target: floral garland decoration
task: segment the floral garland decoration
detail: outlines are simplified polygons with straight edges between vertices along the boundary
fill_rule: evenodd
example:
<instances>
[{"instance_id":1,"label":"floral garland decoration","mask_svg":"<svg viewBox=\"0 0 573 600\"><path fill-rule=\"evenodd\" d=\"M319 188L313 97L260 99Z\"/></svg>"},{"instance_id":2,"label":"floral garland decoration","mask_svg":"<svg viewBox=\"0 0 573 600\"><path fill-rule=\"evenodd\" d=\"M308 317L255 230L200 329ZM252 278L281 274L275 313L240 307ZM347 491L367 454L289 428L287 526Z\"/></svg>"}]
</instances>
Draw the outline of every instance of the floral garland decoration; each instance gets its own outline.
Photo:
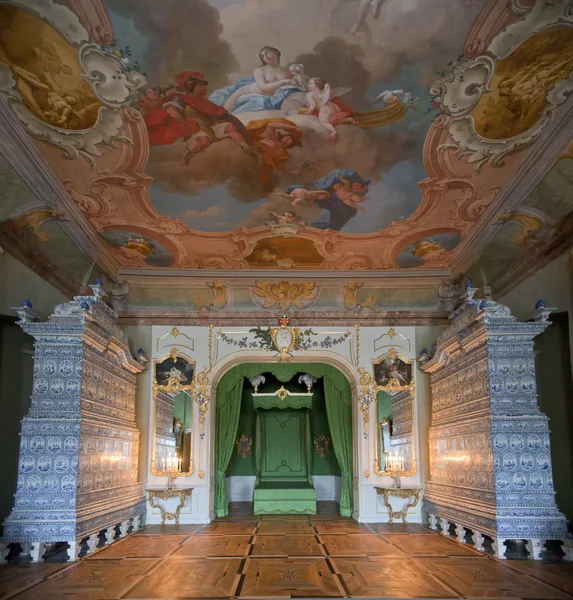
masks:
<instances>
[{"instance_id":1,"label":"floral garland decoration","mask_svg":"<svg viewBox=\"0 0 573 600\"><path fill-rule=\"evenodd\" d=\"M220 339L226 343L233 346L246 349L262 349L268 352L273 351L278 351L270 335L270 328L265 328L258 327L248 331L255 335L255 340L249 341L246 336L237 340L230 337L221 331L218 332ZM292 351L304 351L316 348L324 349L333 347L342 343L351 337L351 332L347 331L342 335L338 337L334 337L327 335L322 341L312 340L313 336L320 335L309 328L304 330L299 330L297 341Z\"/></svg>"}]
</instances>

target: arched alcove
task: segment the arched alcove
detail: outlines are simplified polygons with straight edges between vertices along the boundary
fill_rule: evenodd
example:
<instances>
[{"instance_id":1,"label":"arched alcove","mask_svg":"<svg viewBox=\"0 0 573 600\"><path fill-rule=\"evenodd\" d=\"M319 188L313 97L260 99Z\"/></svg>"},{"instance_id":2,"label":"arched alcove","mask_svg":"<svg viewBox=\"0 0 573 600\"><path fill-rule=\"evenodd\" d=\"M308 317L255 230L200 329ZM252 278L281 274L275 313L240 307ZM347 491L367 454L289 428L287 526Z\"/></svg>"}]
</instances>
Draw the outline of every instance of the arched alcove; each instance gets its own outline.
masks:
<instances>
[{"instance_id":1,"label":"arched alcove","mask_svg":"<svg viewBox=\"0 0 573 600\"><path fill-rule=\"evenodd\" d=\"M210 494L211 514L215 511L216 516L225 516L227 509L227 497L225 487L225 477L239 432L237 428L244 395L244 385L247 380L262 374L276 379L277 385L291 383L296 385L299 374L307 373L321 381L324 388L324 396L332 446L341 474L340 508L342 516L352 516L354 509L355 493L353 481L357 463L357 446L354 439L354 401L355 379L347 376L354 370L340 360L299 360L292 360L288 362L271 361L266 356L235 364L228 360L227 369L219 368L213 377L213 389L212 408L215 418L211 420L212 425L211 432L211 466L214 477L214 493ZM308 478L312 483L309 465Z\"/></svg>"}]
</instances>

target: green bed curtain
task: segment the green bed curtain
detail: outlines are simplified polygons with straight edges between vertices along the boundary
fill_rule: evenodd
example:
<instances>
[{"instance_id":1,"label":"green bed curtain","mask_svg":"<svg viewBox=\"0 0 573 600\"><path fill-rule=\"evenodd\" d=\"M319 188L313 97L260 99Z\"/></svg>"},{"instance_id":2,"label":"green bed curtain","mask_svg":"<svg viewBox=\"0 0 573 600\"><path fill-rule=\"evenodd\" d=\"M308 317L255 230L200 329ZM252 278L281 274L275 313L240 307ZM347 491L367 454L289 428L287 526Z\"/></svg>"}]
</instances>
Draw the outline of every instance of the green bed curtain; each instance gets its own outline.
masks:
<instances>
[{"instance_id":1,"label":"green bed curtain","mask_svg":"<svg viewBox=\"0 0 573 600\"><path fill-rule=\"evenodd\" d=\"M310 415L310 411L306 409L305 422L305 461L307 473L307 478L309 483L313 484L311 468L312 464L312 442L311 438Z\"/></svg>"},{"instance_id":2,"label":"green bed curtain","mask_svg":"<svg viewBox=\"0 0 573 600\"><path fill-rule=\"evenodd\" d=\"M258 410L256 415L255 436L255 452L256 474L256 479L255 486L257 485L260 479L261 470L262 450L262 435L261 418Z\"/></svg>"},{"instance_id":3,"label":"green bed curtain","mask_svg":"<svg viewBox=\"0 0 573 600\"><path fill-rule=\"evenodd\" d=\"M353 465L353 449L351 412L352 414L350 390L348 384L345 380L349 395L345 398L344 390L339 389L330 378L324 377L324 383L325 399L328 422L332 439L333 448L342 474L342 484L340 506L340 515L348 517L352 516L353 510L353 485L352 481Z\"/></svg>"},{"instance_id":4,"label":"green bed curtain","mask_svg":"<svg viewBox=\"0 0 573 600\"><path fill-rule=\"evenodd\" d=\"M223 376L217 388L216 407L215 473L215 514L219 517L228 515L228 506L225 487L225 475L234 447L240 411L244 378L250 379L262 373L270 373L282 382L289 382L297 372L307 373L316 378L324 378L325 403L333 447L342 474L342 490L340 506L340 515L351 516L353 512L353 454L352 431L352 399L350 386L344 375L333 366L320 363L252 363L236 366Z\"/></svg>"},{"instance_id":5,"label":"green bed curtain","mask_svg":"<svg viewBox=\"0 0 573 600\"><path fill-rule=\"evenodd\" d=\"M226 377L233 372L229 372L222 378L217 390L216 411L215 464L215 496L214 501L215 515L222 518L228 514L228 504L225 486L225 475L234 449L240 412L243 387L243 378Z\"/></svg>"}]
</instances>

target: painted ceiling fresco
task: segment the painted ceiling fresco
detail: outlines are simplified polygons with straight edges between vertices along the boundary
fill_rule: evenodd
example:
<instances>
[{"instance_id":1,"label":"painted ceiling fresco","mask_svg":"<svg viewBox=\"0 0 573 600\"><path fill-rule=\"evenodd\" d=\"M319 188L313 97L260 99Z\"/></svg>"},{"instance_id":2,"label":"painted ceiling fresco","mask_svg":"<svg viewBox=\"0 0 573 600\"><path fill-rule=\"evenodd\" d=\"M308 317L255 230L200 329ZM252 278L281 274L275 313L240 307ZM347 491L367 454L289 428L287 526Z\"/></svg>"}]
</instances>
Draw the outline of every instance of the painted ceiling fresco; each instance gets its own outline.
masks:
<instances>
[{"instance_id":1,"label":"painted ceiling fresco","mask_svg":"<svg viewBox=\"0 0 573 600\"><path fill-rule=\"evenodd\" d=\"M406 270L413 273L450 268L465 239L523 160L573 86L573 14L566 1L536 2L521 0L243 0L67 0L61 4L36 0L0 0L0 94L98 236L101 250L120 267L243 270ZM530 208L548 216L537 232L559 220L548 206ZM570 159L564 159L554 168L560 173ZM508 216L508 229L520 220Z\"/></svg>"},{"instance_id":2,"label":"painted ceiling fresco","mask_svg":"<svg viewBox=\"0 0 573 600\"><path fill-rule=\"evenodd\" d=\"M573 230L573 141L564 148L557 162L529 197L517 207L499 216L494 237L470 271L470 276L479 285L486 285L504 278L505 274L514 274L514 269L522 265L527 268L534 253L538 256L545 250L561 238L570 241Z\"/></svg>"}]
</instances>

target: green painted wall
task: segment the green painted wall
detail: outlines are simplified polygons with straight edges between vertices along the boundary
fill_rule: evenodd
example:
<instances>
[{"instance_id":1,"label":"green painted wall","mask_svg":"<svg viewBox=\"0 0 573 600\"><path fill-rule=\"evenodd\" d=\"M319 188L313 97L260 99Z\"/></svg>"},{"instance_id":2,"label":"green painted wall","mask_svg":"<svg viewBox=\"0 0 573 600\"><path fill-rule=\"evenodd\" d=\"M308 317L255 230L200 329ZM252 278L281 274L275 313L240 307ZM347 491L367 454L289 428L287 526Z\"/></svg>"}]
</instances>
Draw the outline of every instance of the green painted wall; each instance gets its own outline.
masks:
<instances>
[{"instance_id":1,"label":"green painted wall","mask_svg":"<svg viewBox=\"0 0 573 600\"><path fill-rule=\"evenodd\" d=\"M557 313L550 317L552 324L535 339L536 359L536 374L539 408L548 416L551 433L551 451L554 485L556 492L556 501L559 508L569 520L570 528L573 527L573 385L570 364L568 317L567 313Z\"/></svg>"},{"instance_id":2,"label":"green painted wall","mask_svg":"<svg viewBox=\"0 0 573 600\"><path fill-rule=\"evenodd\" d=\"M0 317L0 476L0 536L2 528L1 524L8 515L13 506L13 496L16 492L18 461L20 446L21 419L25 416L30 406L30 399L32 391L33 365L33 338L22 331L20 327L15 324L12 318Z\"/></svg>"},{"instance_id":3,"label":"green painted wall","mask_svg":"<svg viewBox=\"0 0 573 600\"><path fill-rule=\"evenodd\" d=\"M243 389L241 409L238 426L237 437L244 433L253 439L253 453L243 458L234 451L226 475L231 476L256 476L254 452L254 443L256 414L253 408L252 397L253 389L246 380ZM331 438L327 419L322 378L318 382L313 388L313 402L310 414L311 435L312 439L322 433ZM328 453L322 458L313 450L311 464L311 475L340 475L340 470L331 445ZM282 386L292 392L306 392L306 386L298 384L298 373L292 381L284 384L275 379L272 375L265 374L266 380L265 384L259 387L259 392L266 393L273 392Z\"/></svg>"}]
</instances>

